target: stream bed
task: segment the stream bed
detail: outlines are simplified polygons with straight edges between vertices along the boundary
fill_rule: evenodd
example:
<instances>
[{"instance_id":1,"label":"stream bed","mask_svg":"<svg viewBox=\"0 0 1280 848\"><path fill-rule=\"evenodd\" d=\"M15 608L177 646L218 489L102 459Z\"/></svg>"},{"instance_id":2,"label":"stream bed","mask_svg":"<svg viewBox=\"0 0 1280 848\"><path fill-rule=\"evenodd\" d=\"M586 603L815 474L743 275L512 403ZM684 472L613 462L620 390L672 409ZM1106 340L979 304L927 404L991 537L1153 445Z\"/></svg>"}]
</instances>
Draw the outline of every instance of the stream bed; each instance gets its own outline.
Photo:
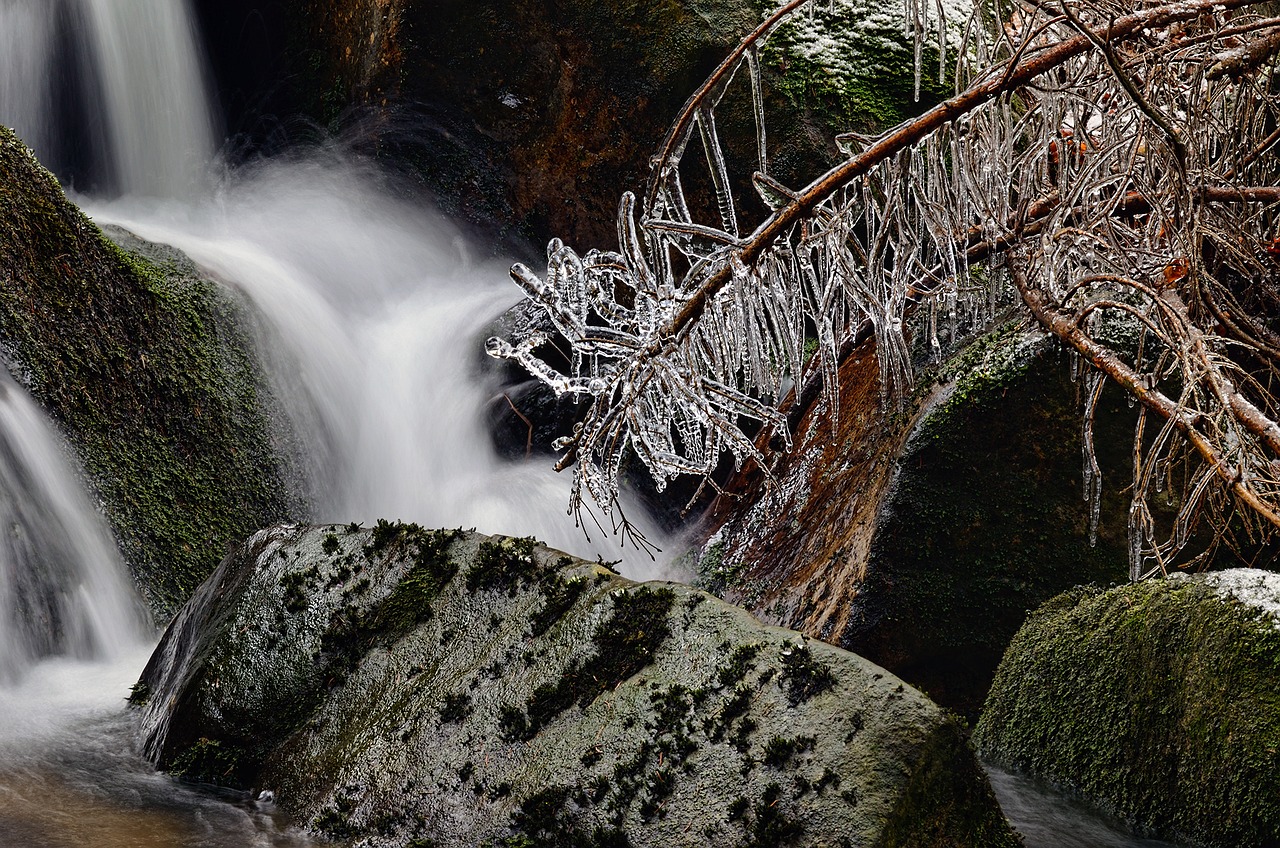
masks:
<instances>
[{"instance_id":1,"label":"stream bed","mask_svg":"<svg viewBox=\"0 0 1280 848\"><path fill-rule=\"evenodd\" d=\"M220 793L184 784L154 770L137 752L134 720L125 707L125 697L151 650L147 645L105 663L53 658L32 668L19 683L0 689L0 846L7 848L296 848L314 843L288 825L272 805L259 804L245 793Z\"/></svg>"}]
</instances>

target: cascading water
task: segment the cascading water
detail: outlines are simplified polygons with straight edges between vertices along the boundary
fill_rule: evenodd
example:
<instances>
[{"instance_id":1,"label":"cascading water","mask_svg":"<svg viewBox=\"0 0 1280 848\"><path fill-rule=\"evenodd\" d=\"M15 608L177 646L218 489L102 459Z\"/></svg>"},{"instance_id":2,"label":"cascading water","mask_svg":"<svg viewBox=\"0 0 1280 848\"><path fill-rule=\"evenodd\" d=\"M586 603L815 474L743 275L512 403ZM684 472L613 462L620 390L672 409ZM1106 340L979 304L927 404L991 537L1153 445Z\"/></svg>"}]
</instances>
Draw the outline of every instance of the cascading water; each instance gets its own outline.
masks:
<instances>
[{"instance_id":1,"label":"cascading water","mask_svg":"<svg viewBox=\"0 0 1280 848\"><path fill-rule=\"evenodd\" d=\"M13 127L32 148L48 160L51 142L49 105L53 98L55 48L60 8L56 2L24 2L20 0L0 0L0 122Z\"/></svg>"},{"instance_id":2,"label":"cascading water","mask_svg":"<svg viewBox=\"0 0 1280 848\"><path fill-rule=\"evenodd\" d=\"M515 535L534 535L551 544L582 555L622 559L634 576L657 576L648 556L620 548L609 533L593 533L590 543L567 515L568 480L552 472L546 459L513 465L499 460L484 429L483 409L496 390L477 376L479 339L486 324L518 298L501 265L471 266L462 237L435 214L390 197L358 163L322 156L308 160L262 165L235 175L214 200L196 204L142 208L128 201L87 207L96 218L126 227L147 239L175 245L217 276L241 288L270 320L273 345L283 353L276 383L299 424L310 433L316 467L317 512L325 520L344 522L389 517L442 527L462 526Z\"/></svg>"},{"instance_id":3,"label":"cascading water","mask_svg":"<svg viewBox=\"0 0 1280 848\"><path fill-rule=\"evenodd\" d=\"M100 221L118 223L147 238L176 245L220 278L242 289L266 315L276 386L312 450L318 514L339 521L399 518L437 526L476 526L485 531L533 535L578 554L620 556L611 537L599 531L589 546L566 514L567 482L550 472L546 461L514 465L499 462L483 432L482 409L495 390L476 375L476 335L515 295L502 267L469 264L464 240L438 217L388 193L372 170L333 152L241 170L214 192L200 192L215 141L191 19L185 0L0 0L0 121L12 124L47 162L71 161L65 139L72 138L95 183L119 188L125 199L85 203ZM121 700L148 653L139 643L140 617L110 544L47 423L14 384L0 381L0 846L301 846L306 840L277 830L268 812L247 801L235 806L182 788L151 772L134 751ZM1012 818L1026 828L1029 847L1075 846L1080 832L1097 845L1147 846L1062 805L1029 784L996 773L996 785ZM659 568L631 552L628 571L638 578L658 576Z\"/></svg>"},{"instance_id":4,"label":"cascading water","mask_svg":"<svg viewBox=\"0 0 1280 848\"><path fill-rule=\"evenodd\" d=\"M16 682L38 659L58 655L87 659L109 659L144 642L144 618L112 540L83 493L81 481L68 463L64 446L41 411L5 373L0 376L0 684Z\"/></svg>"},{"instance_id":5,"label":"cascading water","mask_svg":"<svg viewBox=\"0 0 1280 848\"><path fill-rule=\"evenodd\" d=\"M113 186L122 194L186 198L208 185L203 176L216 148L217 138L192 15L184 0L0 0L0 122L13 127L40 158L63 177L80 176L89 186Z\"/></svg>"},{"instance_id":6,"label":"cascading water","mask_svg":"<svg viewBox=\"0 0 1280 848\"><path fill-rule=\"evenodd\" d=\"M216 140L193 21L186 3L172 0L81 0L93 38L97 72L105 93L105 122L108 128L111 155L121 187L126 194L171 197L188 197L205 183L200 177L211 162Z\"/></svg>"}]
</instances>

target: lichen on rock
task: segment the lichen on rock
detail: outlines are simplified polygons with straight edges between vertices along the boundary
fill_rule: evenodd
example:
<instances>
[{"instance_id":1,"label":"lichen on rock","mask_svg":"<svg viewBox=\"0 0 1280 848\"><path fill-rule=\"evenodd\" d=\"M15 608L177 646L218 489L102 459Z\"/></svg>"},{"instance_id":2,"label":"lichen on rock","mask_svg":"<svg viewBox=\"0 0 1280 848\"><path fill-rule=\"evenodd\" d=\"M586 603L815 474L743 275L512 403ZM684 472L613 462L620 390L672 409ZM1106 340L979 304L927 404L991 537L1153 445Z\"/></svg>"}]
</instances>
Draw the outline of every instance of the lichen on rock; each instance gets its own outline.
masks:
<instances>
[{"instance_id":1,"label":"lichen on rock","mask_svg":"<svg viewBox=\"0 0 1280 848\"><path fill-rule=\"evenodd\" d=\"M1209 846L1280 845L1280 624L1274 604L1280 593L1280 575L1244 569L1193 577L1178 575L1107 590L1081 588L1058 596L1036 611L1014 639L998 672L974 736L982 755L996 764L1042 778L1098 806L1145 833Z\"/></svg>"},{"instance_id":2,"label":"lichen on rock","mask_svg":"<svg viewBox=\"0 0 1280 848\"><path fill-rule=\"evenodd\" d=\"M959 725L920 694L861 658L761 623L704 593L677 584L634 584L598 565L523 540L381 522L373 528L280 526L262 532L225 561L171 626L144 675L149 750L165 768L227 767L222 783L272 789L278 802L316 833L362 846L574 845L579 846L714 845L1015 846Z\"/></svg>"}]
</instances>

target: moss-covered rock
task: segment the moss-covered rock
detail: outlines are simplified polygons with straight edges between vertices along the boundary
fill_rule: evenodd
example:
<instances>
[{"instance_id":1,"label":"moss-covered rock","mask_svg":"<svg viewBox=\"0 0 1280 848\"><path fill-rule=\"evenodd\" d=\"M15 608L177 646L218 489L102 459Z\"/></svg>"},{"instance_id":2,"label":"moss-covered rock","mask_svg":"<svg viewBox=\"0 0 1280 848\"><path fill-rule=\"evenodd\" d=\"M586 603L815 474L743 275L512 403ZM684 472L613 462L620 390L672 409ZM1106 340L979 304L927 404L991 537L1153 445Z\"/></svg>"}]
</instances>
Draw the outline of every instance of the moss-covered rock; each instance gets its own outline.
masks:
<instances>
[{"instance_id":1,"label":"moss-covered rock","mask_svg":"<svg viewBox=\"0 0 1280 848\"><path fill-rule=\"evenodd\" d=\"M1104 393L1097 415L1096 445L1105 480L1097 544L1090 544L1089 506L1083 498L1081 414L1068 360L1047 337L1014 321L977 340L935 372L924 374L905 411L894 413L882 409L874 347L869 341L841 366L841 409L836 420L817 407L800 419L793 455L780 457L774 471L781 484L770 491L749 476L729 484L731 492L748 498L721 503L723 526L703 549L700 570L709 588L775 622L860 653L918 685L942 704L975 718L1002 653L1029 610L1074 584L1125 580L1128 455L1133 417L1118 391Z\"/></svg>"},{"instance_id":2,"label":"moss-covered rock","mask_svg":"<svg viewBox=\"0 0 1280 848\"><path fill-rule=\"evenodd\" d=\"M915 690L857 656L754 621L748 614L683 585L631 583L601 566L569 557L532 542L381 522L375 527L278 527L264 531L226 560L173 623L143 676L148 747L162 766L218 783L266 788L313 831L360 845L658 846L1012 846L1018 843L1001 816L959 725Z\"/></svg>"},{"instance_id":3,"label":"moss-covered rock","mask_svg":"<svg viewBox=\"0 0 1280 848\"><path fill-rule=\"evenodd\" d=\"M1280 576L1252 570L1232 570L1191 578L1176 576L1104 591L1083 588L1058 596L1037 610L1015 637L999 670L975 734L983 756L1002 766L1041 777L1099 806L1142 831L1211 846L1280 846L1280 617Z\"/></svg>"},{"instance_id":4,"label":"moss-covered rock","mask_svg":"<svg viewBox=\"0 0 1280 848\"><path fill-rule=\"evenodd\" d=\"M290 507L281 454L283 427L269 421L267 397L245 325L246 306L201 275L177 252L144 246L121 231L116 235L136 250L126 250L111 241L66 198L58 184L9 130L0 129L0 348L4 363L53 417L78 454L137 582L161 617L174 611L215 567L223 550L258 528L287 514Z\"/></svg>"}]
</instances>

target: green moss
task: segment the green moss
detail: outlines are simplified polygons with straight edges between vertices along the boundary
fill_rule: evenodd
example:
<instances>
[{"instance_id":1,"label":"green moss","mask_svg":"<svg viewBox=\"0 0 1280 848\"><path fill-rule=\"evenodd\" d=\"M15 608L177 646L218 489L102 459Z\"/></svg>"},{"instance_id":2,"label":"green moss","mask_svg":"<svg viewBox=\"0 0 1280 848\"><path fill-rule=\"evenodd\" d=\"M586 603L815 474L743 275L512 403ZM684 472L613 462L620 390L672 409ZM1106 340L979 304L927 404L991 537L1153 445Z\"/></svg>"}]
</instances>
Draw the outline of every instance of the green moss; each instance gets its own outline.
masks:
<instances>
[{"instance_id":1,"label":"green moss","mask_svg":"<svg viewBox=\"0 0 1280 848\"><path fill-rule=\"evenodd\" d=\"M473 564L466 577L467 588L472 591L501 590L512 596L523 586L538 582L545 572L544 568L538 564L533 555L537 542L532 538L482 542Z\"/></svg>"},{"instance_id":2,"label":"green moss","mask_svg":"<svg viewBox=\"0 0 1280 848\"><path fill-rule=\"evenodd\" d=\"M120 234L134 249L127 252L111 242L68 201L52 176L38 166L9 130L0 127L0 344L6 365L53 417L73 446L98 495L132 571L161 618L175 610L216 565L228 545L294 511L267 411L270 404L246 328L246 306L204 278L177 252L147 247Z\"/></svg>"},{"instance_id":3,"label":"green moss","mask_svg":"<svg viewBox=\"0 0 1280 848\"><path fill-rule=\"evenodd\" d=\"M782 676L787 686L789 703L794 707L834 687L836 680L829 668L813 658L812 653L807 646L801 645L784 651L781 657L783 671Z\"/></svg>"},{"instance_id":4,"label":"green moss","mask_svg":"<svg viewBox=\"0 0 1280 848\"><path fill-rule=\"evenodd\" d=\"M1097 414L1096 447L1104 477L1102 515L1096 547L1090 544L1081 470L1081 416L1066 360L1054 345L1029 335L1015 321L980 339L955 358L937 380L954 384L917 426L900 455L894 485L882 509L859 594L860 614L837 643L883 665L946 706L975 719L1000 656L1030 609L1074 584L1125 579L1127 494L1134 415L1118 392L1104 392Z\"/></svg>"},{"instance_id":5,"label":"green moss","mask_svg":"<svg viewBox=\"0 0 1280 848\"><path fill-rule=\"evenodd\" d=\"M776 769L783 769L789 767L793 758L799 754L812 749L816 741L814 737L787 738L779 736L774 736L765 744L763 762L766 766Z\"/></svg>"},{"instance_id":6,"label":"green moss","mask_svg":"<svg viewBox=\"0 0 1280 848\"><path fill-rule=\"evenodd\" d=\"M247 785L242 770L243 751L217 740L201 738L192 745L174 757L168 770L173 776L196 782L239 788Z\"/></svg>"},{"instance_id":7,"label":"green moss","mask_svg":"<svg viewBox=\"0 0 1280 848\"><path fill-rule=\"evenodd\" d=\"M584 578L566 580L551 572L541 583L545 598L545 602L542 608L530 616L530 624L531 634L535 637L541 636L573 607L588 587L588 580Z\"/></svg>"},{"instance_id":8,"label":"green moss","mask_svg":"<svg viewBox=\"0 0 1280 848\"><path fill-rule=\"evenodd\" d=\"M522 841L511 843L532 848L559 848L564 845L579 848L628 848L631 842L624 832L617 828L602 828L586 829L580 823L575 802L571 800L569 790L563 787L553 787L535 793L522 803L513 818L512 827L520 833L514 838Z\"/></svg>"},{"instance_id":9,"label":"green moss","mask_svg":"<svg viewBox=\"0 0 1280 848\"><path fill-rule=\"evenodd\" d=\"M471 696L464 692L462 693L454 693L446 696L440 710L441 721L447 723L460 723L468 717L472 710Z\"/></svg>"},{"instance_id":10,"label":"green moss","mask_svg":"<svg viewBox=\"0 0 1280 848\"><path fill-rule=\"evenodd\" d=\"M554 682L537 687L531 695L527 708L527 722L522 724L512 716L508 717L512 737L529 739L556 717L575 704L585 706L647 666L670 632L667 618L676 597L670 589L638 588L618 595L614 600L613 612L609 620L599 627L593 637L595 651L589 658L575 662Z\"/></svg>"},{"instance_id":11,"label":"green moss","mask_svg":"<svg viewBox=\"0 0 1280 848\"><path fill-rule=\"evenodd\" d=\"M152 693L150 686L143 681L139 681L132 686L128 697L126 700L129 705L135 707L145 707L150 701Z\"/></svg>"},{"instance_id":12,"label":"green moss","mask_svg":"<svg viewBox=\"0 0 1280 848\"><path fill-rule=\"evenodd\" d=\"M1076 590L1058 597L1037 611L1016 636L997 675L975 736L984 755L1007 767L1039 775L1099 805L1143 831L1189 839L1211 846L1280 845L1280 634L1273 622L1247 607L1222 600L1196 580L1149 581L1108 591Z\"/></svg>"},{"instance_id":13,"label":"green moss","mask_svg":"<svg viewBox=\"0 0 1280 848\"><path fill-rule=\"evenodd\" d=\"M459 531L428 531L414 524L388 523L380 520L371 534L370 550L383 554L393 549L401 558L412 559L412 566L399 581L390 595L361 619L359 629L365 633L394 637L404 634L416 624L429 620L432 614L432 605L442 589L451 581L457 570L448 550L459 535Z\"/></svg>"},{"instance_id":14,"label":"green moss","mask_svg":"<svg viewBox=\"0 0 1280 848\"><path fill-rule=\"evenodd\" d=\"M742 821L747 836L742 844L745 848L782 848L795 843L805 833L802 823L790 816L783 801L781 787L776 783L770 783L765 789L761 797L749 813L744 813Z\"/></svg>"},{"instance_id":15,"label":"green moss","mask_svg":"<svg viewBox=\"0 0 1280 848\"><path fill-rule=\"evenodd\" d=\"M760 649L760 645L743 645L736 648L730 655L725 664L717 672L717 679L722 686L733 686L742 681L746 674L754 668L753 661Z\"/></svg>"}]
</instances>

